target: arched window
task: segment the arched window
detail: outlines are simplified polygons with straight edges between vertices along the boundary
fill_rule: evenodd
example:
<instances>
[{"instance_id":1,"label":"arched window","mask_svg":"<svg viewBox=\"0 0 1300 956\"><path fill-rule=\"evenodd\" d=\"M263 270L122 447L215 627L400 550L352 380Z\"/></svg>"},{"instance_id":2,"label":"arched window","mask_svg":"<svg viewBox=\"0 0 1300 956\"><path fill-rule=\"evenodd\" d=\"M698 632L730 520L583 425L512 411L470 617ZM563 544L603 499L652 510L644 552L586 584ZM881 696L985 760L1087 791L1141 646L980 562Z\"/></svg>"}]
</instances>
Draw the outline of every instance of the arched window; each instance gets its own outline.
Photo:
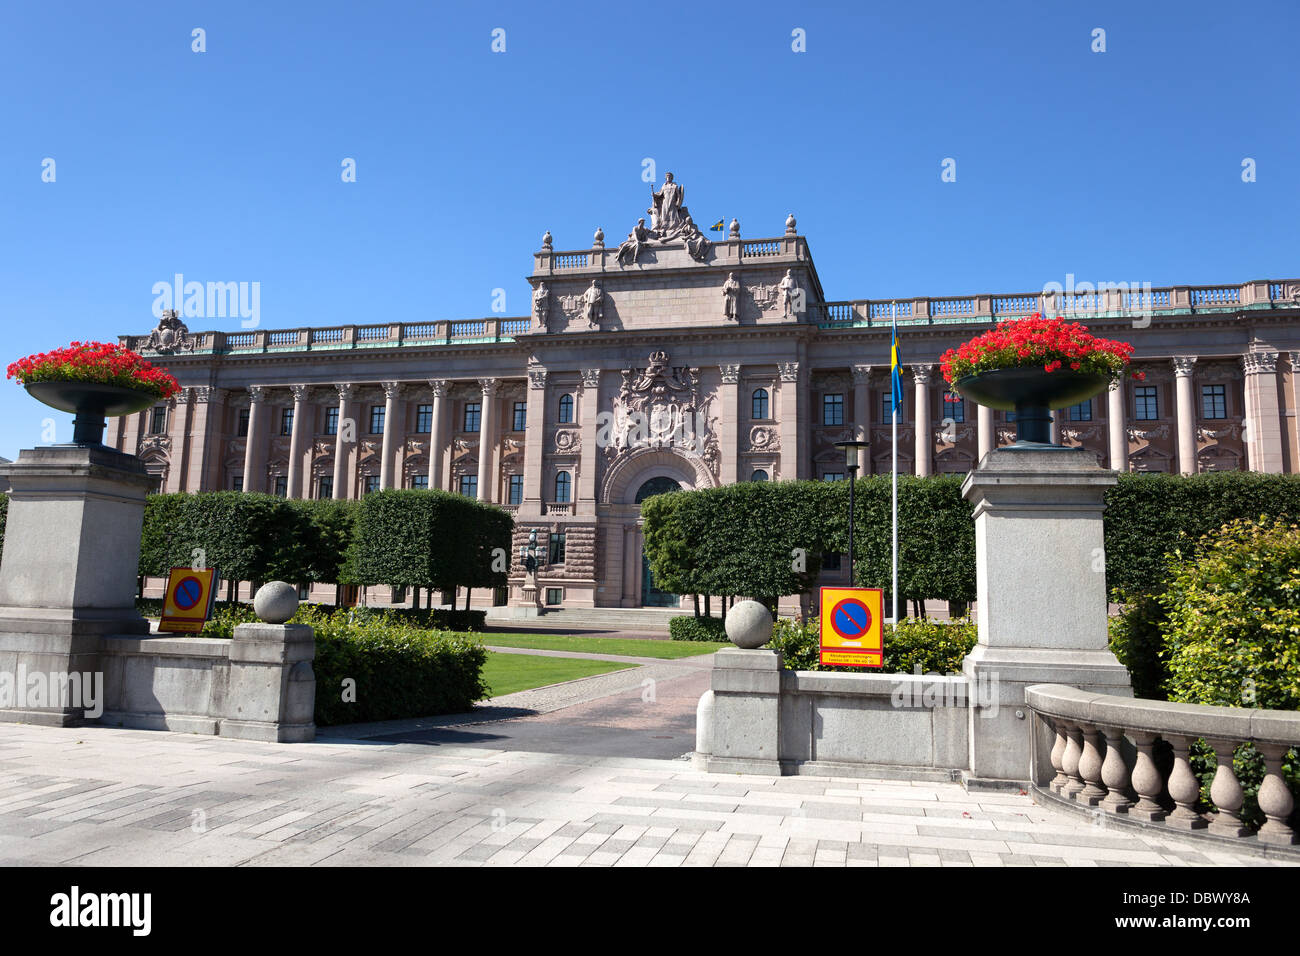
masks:
<instances>
[{"instance_id":1,"label":"arched window","mask_svg":"<svg viewBox=\"0 0 1300 956\"><path fill-rule=\"evenodd\" d=\"M568 503L571 499L571 477L569 473L562 471L557 474L555 481L555 497L554 501L557 503Z\"/></svg>"},{"instance_id":2,"label":"arched window","mask_svg":"<svg viewBox=\"0 0 1300 956\"><path fill-rule=\"evenodd\" d=\"M558 423L563 424L573 423L574 400L572 394L564 394L559 398L558 413Z\"/></svg>"},{"instance_id":3,"label":"arched window","mask_svg":"<svg viewBox=\"0 0 1300 956\"><path fill-rule=\"evenodd\" d=\"M752 419L757 420L765 420L769 418L769 396L766 389L760 388L754 391L752 398Z\"/></svg>"},{"instance_id":4,"label":"arched window","mask_svg":"<svg viewBox=\"0 0 1300 956\"><path fill-rule=\"evenodd\" d=\"M648 498L657 495L681 490L680 484L672 478L664 476L652 478L642 484L635 497L635 503L639 504Z\"/></svg>"},{"instance_id":5,"label":"arched window","mask_svg":"<svg viewBox=\"0 0 1300 956\"><path fill-rule=\"evenodd\" d=\"M755 482L764 482L769 480L769 474L764 470L760 469L754 471L751 476L750 481Z\"/></svg>"}]
</instances>

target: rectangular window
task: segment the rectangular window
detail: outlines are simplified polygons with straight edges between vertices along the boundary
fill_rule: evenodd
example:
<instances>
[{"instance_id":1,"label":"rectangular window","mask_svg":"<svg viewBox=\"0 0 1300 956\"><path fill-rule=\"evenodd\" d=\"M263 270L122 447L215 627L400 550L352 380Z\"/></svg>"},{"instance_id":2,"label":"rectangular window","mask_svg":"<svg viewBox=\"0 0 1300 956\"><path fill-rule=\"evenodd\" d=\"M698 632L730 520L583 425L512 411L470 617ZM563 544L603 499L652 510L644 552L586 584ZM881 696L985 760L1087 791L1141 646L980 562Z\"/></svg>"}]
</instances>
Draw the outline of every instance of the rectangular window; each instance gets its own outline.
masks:
<instances>
[{"instance_id":1,"label":"rectangular window","mask_svg":"<svg viewBox=\"0 0 1300 956\"><path fill-rule=\"evenodd\" d=\"M476 433L480 431L481 417L481 402L467 402L464 409L463 428L464 432Z\"/></svg>"},{"instance_id":2,"label":"rectangular window","mask_svg":"<svg viewBox=\"0 0 1300 956\"><path fill-rule=\"evenodd\" d=\"M300 584L298 587L298 596L300 601L306 601L310 600L311 584Z\"/></svg>"},{"instance_id":3,"label":"rectangular window","mask_svg":"<svg viewBox=\"0 0 1300 956\"><path fill-rule=\"evenodd\" d=\"M836 572L840 571L842 567L842 556L838 553L823 553L822 558L822 570Z\"/></svg>"},{"instance_id":4,"label":"rectangular window","mask_svg":"<svg viewBox=\"0 0 1300 956\"><path fill-rule=\"evenodd\" d=\"M384 406L372 406L370 410L370 434L383 434L385 425L385 416L386 410Z\"/></svg>"},{"instance_id":5,"label":"rectangular window","mask_svg":"<svg viewBox=\"0 0 1300 956\"><path fill-rule=\"evenodd\" d=\"M243 476L235 476L232 480L232 488L234 491L241 492L243 491Z\"/></svg>"},{"instance_id":6,"label":"rectangular window","mask_svg":"<svg viewBox=\"0 0 1300 956\"><path fill-rule=\"evenodd\" d=\"M458 488L461 495L473 498L477 497L477 475L462 475L459 479Z\"/></svg>"},{"instance_id":7,"label":"rectangular window","mask_svg":"<svg viewBox=\"0 0 1300 956\"><path fill-rule=\"evenodd\" d=\"M561 605L563 598L563 589L559 588L546 588L546 603L549 605Z\"/></svg>"},{"instance_id":8,"label":"rectangular window","mask_svg":"<svg viewBox=\"0 0 1300 956\"><path fill-rule=\"evenodd\" d=\"M364 476L364 493L367 494L380 490L380 476Z\"/></svg>"},{"instance_id":9,"label":"rectangular window","mask_svg":"<svg viewBox=\"0 0 1300 956\"><path fill-rule=\"evenodd\" d=\"M167 427L167 414L168 410L166 406L157 406L152 409L150 424L150 434L156 435L165 434Z\"/></svg>"},{"instance_id":10,"label":"rectangular window","mask_svg":"<svg viewBox=\"0 0 1300 956\"><path fill-rule=\"evenodd\" d=\"M273 493L278 496L283 498L287 498L287 476L275 476L274 481L274 489Z\"/></svg>"},{"instance_id":11,"label":"rectangular window","mask_svg":"<svg viewBox=\"0 0 1300 956\"><path fill-rule=\"evenodd\" d=\"M944 402L941 417L950 419L955 423L964 423L964 399L959 393L949 390L944 392Z\"/></svg>"},{"instance_id":12,"label":"rectangular window","mask_svg":"<svg viewBox=\"0 0 1300 956\"><path fill-rule=\"evenodd\" d=\"M413 489L424 490L428 490L428 473L416 474L412 476L410 487Z\"/></svg>"},{"instance_id":13,"label":"rectangular window","mask_svg":"<svg viewBox=\"0 0 1300 956\"><path fill-rule=\"evenodd\" d=\"M844 473L838 472L827 472L823 474L823 480L829 482L844 480Z\"/></svg>"},{"instance_id":14,"label":"rectangular window","mask_svg":"<svg viewBox=\"0 0 1300 956\"><path fill-rule=\"evenodd\" d=\"M1226 419L1226 387L1222 385L1207 385L1202 387L1202 419Z\"/></svg>"},{"instance_id":15,"label":"rectangular window","mask_svg":"<svg viewBox=\"0 0 1300 956\"><path fill-rule=\"evenodd\" d=\"M416 431L422 433L431 433L432 429L432 404L420 404L417 408L417 412Z\"/></svg>"},{"instance_id":16,"label":"rectangular window","mask_svg":"<svg viewBox=\"0 0 1300 956\"><path fill-rule=\"evenodd\" d=\"M238 437L247 437L249 429L250 409L240 409L238 417L237 434Z\"/></svg>"},{"instance_id":17,"label":"rectangular window","mask_svg":"<svg viewBox=\"0 0 1300 956\"><path fill-rule=\"evenodd\" d=\"M288 436L292 434L293 428L294 408L286 408L281 410L280 429L280 436Z\"/></svg>"},{"instance_id":18,"label":"rectangular window","mask_svg":"<svg viewBox=\"0 0 1300 956\"><path fill-rule=\"evenodd\" d=\"M549 538L548 563L552 565L565 563L565 546L566 536L564 532L551 533Z\"/></svg>"},{"instance_id":19,"label":"rectangular window","mask_svg":"<svg viewBox=\"0 0 1300 956\"><path fill-rule=\"evenodd\" d=\"M329 435L337 435L339 422L339 408L335 406L327 409L326 413L324 434Z\"/></svg>"},{"instance_id":20,"label":"rectangular window","mask_svg":"<svg viewBox=\"0 0 1300 956\"><path fill-rule=\"evenodd\" d=\"M823 398L823 425L842 425L844 421L844 394L825 394Z\"/></svg>"},{"instance_id":21,"label":"rectangular window","mask_svg":"<svg viewBox=\"0 0 1300 956\"><path fill-rule=\"evenodd\" d=\"M1135 388L1135 420L1155 420L1159 418L1158 411L1157 388L1153 386L1140 386Z\"/></svg>"},{"instance_id":22,"label":"rectangular window","mask_svg":"<svg viewBox=\"0 0 1300 956\"><path fill-rule=\"evenodd\" d=\"M882 392L881 421L885 424L892 424L893 420L893 400L891 391ZM905 409L901 404L898 413L898 422L903 422L905 418Z\"/></svg>"},{"instance_id":23,"label":"rectangular window","mask_svg":"<svg viewBox=\"0 0 1300 956\"><path fill-rule=\"evenodd\" d=\"M333 487L334 481L332 476L321 476L318 481L318 499L329 499L333 498Z\"/></svg>"},{"instance_id":24,"label":"rectangular window","mask_svg":"<svg viewBox=\"0 0 1300 956\"><path fill-rule=\"evenodd\" d=\"M1093 421L1091 399L1074 405L1070 406L1068 410L1068 419L1071 421Z\"/></svg>"},{"instance_id":25,"label":"rectangular window","mask_svg":"<svg viewBox=\"0 0 1300 956\"><path fill-rule=\"evenodd\" d=\"M509 476L508 495L508 504L515 505L522 504L523 475L513 474Z\"/></svg>"},{"instance_id":26,"label":"rectangular window","mask_svg":"<svg viewBox=\"0 0 1300 956\"><path fill-rule=\"evenodd\" d=\"M512 430L517 432L525 430L526 422L526 402L514 402L513 408Z\"/></svg>"}]
</instances>

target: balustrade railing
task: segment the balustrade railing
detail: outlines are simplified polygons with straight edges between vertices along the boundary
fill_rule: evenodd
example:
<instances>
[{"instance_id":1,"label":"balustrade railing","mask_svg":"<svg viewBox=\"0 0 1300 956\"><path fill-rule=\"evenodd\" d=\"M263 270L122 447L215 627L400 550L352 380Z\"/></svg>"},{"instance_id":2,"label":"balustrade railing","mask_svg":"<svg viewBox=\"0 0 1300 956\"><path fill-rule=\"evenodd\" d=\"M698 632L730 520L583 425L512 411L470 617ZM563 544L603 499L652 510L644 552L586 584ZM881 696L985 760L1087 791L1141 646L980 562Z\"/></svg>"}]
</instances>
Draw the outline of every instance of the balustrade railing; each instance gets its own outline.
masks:
<instances>
[{"instance_id":1,"label":"balustrade railing","mask_svg":"<svg viewBox=\"0 0 1300 956\"><path fill-rule=\"evenodd\" d=\"M386 325L382 326L360 326L356 327L356 340L366 342L383 341L389 339L391 335L391 330L389 326Z\"/></svg>"},{"instance_id":2,"label":"balustrade railing","mask_svg":"<svg viewBox=\"0 0 1300 956\"><path fill-rule=\"evenodd\" d=\"M1034 685L1026 688L1026 704L1055 737L1049 760L1055 776L1047 783L1035 786L1081 806L1167 828L1288 847L1298 843L1291 819L1296 805L1282 768L1289 752L1300 743L1300 713L1213 706L1188 705L1096 694L1060 685ZM1248 801L1233 761L1242 747L1254 748L1263 763L1263 778L1254 798L1263 821L1257 826L1242 815ZM1209 793L1214 810L1206 813L1200 804L1201 784L1191 766L1191 750L1199 739L1210 747L1216 764Z\"/></svg>"},{"instance_id":3,"label":"balustrade railing","mask_svg":"<svg viewBox=\"0 0 1300 956\"><path fill-rule=\"evenodd\" d=\"M457 337L474 337L486 335L486 322L482 320L476 321L454 321L450 323L450 336L454 338Z\"/></svg>"},{"instance_id":4,"label":"balustrade railing","mask_svg":"<svg viewBox=\"0 0 1300 956\"><path fill-rule=\"evenodd\" d=\"M529 331L530 323L530 319L511 319L507 320L502 320L500 324L500 334L514 336L512 335L524 334Z\"/></svg>"}]
</instances>

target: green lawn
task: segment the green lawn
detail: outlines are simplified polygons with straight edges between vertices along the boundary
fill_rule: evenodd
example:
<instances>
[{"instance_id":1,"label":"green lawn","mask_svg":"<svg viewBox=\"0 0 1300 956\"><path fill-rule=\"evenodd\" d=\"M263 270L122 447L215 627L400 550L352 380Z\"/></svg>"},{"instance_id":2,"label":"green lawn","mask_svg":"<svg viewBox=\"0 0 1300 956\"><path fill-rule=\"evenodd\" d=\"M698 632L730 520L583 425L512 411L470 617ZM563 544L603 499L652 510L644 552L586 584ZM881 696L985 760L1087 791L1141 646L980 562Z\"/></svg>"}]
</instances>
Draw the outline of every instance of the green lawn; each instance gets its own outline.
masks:
<instances>
[{"instance_id":1,"label":"green lawn","mask_svg":"<svg viewBox=\"0 0 1300 956\"><path fill-rule=\"evenodd\" d=\"M488 645L510 647L668 659L675 659L713 653L731 644L725 643L569 636L559 635L478 633L470 635Z\"/></svg>"},{"instance_id":2,"label":"green lawn","mask_svg":"<svg viewBox=\"0 0 1300 956\"><path fill-rule=\"evenodd\" d=\"M489 652L482 674L494 697L533 688L630 668L636 665L602 661Z\"/></svg>"}]
</instances>

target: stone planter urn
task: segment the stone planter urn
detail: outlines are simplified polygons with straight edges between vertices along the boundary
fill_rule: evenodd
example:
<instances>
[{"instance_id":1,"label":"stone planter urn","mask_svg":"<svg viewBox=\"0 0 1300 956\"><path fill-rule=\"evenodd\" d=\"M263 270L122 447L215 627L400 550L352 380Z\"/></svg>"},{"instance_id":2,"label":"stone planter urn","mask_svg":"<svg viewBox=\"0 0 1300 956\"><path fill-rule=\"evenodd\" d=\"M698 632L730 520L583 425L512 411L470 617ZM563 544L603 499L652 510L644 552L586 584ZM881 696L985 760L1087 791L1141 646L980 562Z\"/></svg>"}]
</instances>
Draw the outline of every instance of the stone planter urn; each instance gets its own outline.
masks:
<instances>
[{"instance_id":1,"label":"stone planter urn","mask_svg":"<svg viewBox=\"0 0 1300 956\"><path fill-rule=\"evenodd\" d=\"M62 411L75 414L74 424L73 445L81 447L101 448L107 417L127 415L141 411L159 400L155 393L113 385L73 381L53 381L26 384L25 388L31 396L44 404Z\"/></svg>"},{"instance_id":2,"label":"stone planter urn","mask_svg":"<svg viewBox=\"0 0 1300 956\"><path fill-rule=\"evenodd\" d=\"M1017 437L1016 446L1043 445L1057 447L1050 440L1051 409L1066 407L1090 399L1108 387L1110 379L1106 374L1081 372L1064 369L1046 373L1040 366L994 369L959 378L952 383L953 389L980 405L1005 411L1014 411L1016 415Z\"/></svg>"}]
</instances>

